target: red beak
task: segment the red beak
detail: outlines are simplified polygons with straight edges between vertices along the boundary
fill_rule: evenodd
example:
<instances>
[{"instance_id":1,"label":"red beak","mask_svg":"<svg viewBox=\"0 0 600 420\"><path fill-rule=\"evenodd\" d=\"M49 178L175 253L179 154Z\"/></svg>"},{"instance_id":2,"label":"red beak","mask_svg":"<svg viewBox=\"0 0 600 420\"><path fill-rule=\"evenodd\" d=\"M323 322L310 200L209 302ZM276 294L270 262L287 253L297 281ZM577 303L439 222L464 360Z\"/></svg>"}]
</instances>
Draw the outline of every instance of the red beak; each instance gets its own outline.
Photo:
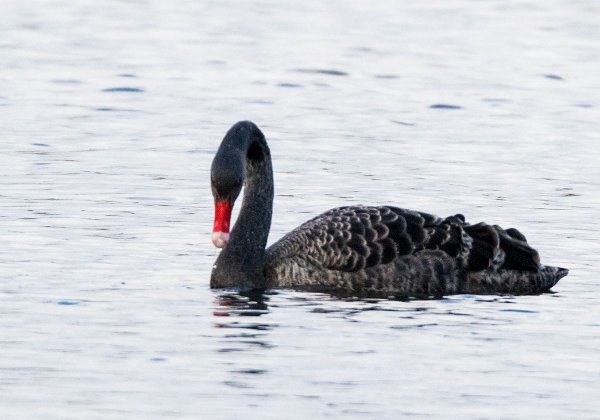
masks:
<instances>
[{"instance_id":1,"label":"red beak","mask_svg":"<svg viewBox=\"0 0 600 420\"><path fill-rule=\"evenodd\" d=\"M230 200L215 200L215 213L213 229L212 241L216 248L222 248L226 246L229 240L230 222L233 204Z\"/></svg>"}]
</instances>

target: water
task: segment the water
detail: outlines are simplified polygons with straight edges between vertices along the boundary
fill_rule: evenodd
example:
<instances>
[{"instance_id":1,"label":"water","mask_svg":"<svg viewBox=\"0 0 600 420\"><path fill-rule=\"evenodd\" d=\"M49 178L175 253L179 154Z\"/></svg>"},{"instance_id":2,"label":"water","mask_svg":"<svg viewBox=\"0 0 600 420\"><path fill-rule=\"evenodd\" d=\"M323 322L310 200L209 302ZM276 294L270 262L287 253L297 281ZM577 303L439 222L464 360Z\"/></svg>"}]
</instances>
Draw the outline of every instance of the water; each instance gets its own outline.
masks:
<instances>
[{"instance_id":1,"label":"water","mask_svg":"<svg viewBox=\"0 0 600 420\"><path fill-rule=\"evenodd\" d=\"M0 17L0 243L0 406L3 418L367 418L394 419L408 416L450 418L598 418L600 411L600 356L599 289L600 125L600 10L594 1L391 2L304 2L80 1L3 2ZM229 125L240 119L253 119L267 134L274 160L277 193L270 243L303 221L331 207L349 203L392 204L446 215L461 212L469 218L518 227L539 250L545 262L572 269L551 294L529 297L457 296L438 301L341 301L322 295L282 291L255 302L208 289L209 273L217 252L211 246L212 203L208 172L212 156Z\"/></svg>"}]
</instances>

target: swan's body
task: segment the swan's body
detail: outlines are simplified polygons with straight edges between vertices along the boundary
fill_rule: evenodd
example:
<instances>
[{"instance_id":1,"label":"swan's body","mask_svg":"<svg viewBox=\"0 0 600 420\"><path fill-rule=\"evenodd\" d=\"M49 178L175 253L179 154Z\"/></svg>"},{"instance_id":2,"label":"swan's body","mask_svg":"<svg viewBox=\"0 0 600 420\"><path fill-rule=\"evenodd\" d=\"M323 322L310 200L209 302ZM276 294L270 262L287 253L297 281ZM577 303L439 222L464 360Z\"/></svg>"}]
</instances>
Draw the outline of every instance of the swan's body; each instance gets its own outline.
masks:
<instances>
[{"instance_id":1,"label":"swan's body","mask_svg":"<svg viewBox=\"0 0 600 420\"><path fill-rule=\"evenodd\" d=\"M461 214L444 219L425 213L388 206L375 207L363 206L342 207L330 210L296 228L269 248L265 249L271 220L273 196L273 179L270 153L263 134L253 123L245 121L235 124L226 135L213 161L211 179L215 204L215 222L212 242L223 249L216 261L211 277L211 288L288 288L367 297L433 297L461 293L495 293L534 294L546 292L568 273L566 269L541 265L536 251L528 245L525 238L519 231L481 223L474 225L467 224ZM245 187L243 204L233 230L229 234L229 221L233 204L241 190L243 183Z\"/></svg>"}]
</instances>

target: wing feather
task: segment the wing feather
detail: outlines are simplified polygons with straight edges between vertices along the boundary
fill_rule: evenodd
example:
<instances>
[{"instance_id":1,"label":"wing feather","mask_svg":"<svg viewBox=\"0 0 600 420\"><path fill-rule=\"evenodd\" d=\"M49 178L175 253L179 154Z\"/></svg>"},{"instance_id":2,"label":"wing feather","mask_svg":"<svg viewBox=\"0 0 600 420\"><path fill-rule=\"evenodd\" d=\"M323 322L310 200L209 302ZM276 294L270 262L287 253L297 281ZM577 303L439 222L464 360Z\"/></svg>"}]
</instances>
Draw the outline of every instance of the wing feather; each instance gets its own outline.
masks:
<instances>
[{"instance_id":1,"label":"wing feather","mask_svg":"<svg viewBox=\"0 0 600 420\"><path fill-rule=\"evenodd\" d=\"M352 272L391 262L400 257L416 254L424 250L441 250L458 261L457 266L473 271L478 271L493 267L528 270L536 270L539 266L539 257L536 251L528 245L523 235L516 229L504 230L498 226L491 226L484 223L469 225L463 215L459 214L442 219L434 215L390 206L375 207L369 206L347 206L330 210L310 220L288 234L269 249L267 254L274 258L284 258L290 256L301 256L317 266L326 269Z\"/></svg>"}]
</instances>

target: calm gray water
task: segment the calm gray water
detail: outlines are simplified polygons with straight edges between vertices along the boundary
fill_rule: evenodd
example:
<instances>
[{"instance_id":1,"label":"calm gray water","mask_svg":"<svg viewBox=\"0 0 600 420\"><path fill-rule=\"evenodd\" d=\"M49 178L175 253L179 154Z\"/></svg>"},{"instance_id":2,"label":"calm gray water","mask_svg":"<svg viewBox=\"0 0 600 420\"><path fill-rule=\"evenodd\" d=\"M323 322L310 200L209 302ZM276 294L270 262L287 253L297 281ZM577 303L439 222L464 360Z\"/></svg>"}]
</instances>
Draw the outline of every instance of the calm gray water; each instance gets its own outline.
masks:
<instances>
[{"instance_id":1,"label":"calm gray water","mask_svg":"<svg viewBox=\"0 0 600 420\"><path fill-rule=\"evenodd\" d=\"M281 419L333 418L394 419L411 416L449 418L600 418L600 282L598 264L600 249L600 7L596 1L334 1L73 1L2 1L0 8L0 407L2 419L126 418ZM481 220L520 228L549 264L569 267L572 273L555 287L555 293L532 297L457 296L438 301L341 301L322 295L282 291L256 303L208 289L209 271L217 254L210 241L213 211L209 182L210 161L227 128L241 118L254 120L267 135L275 162L276 200L270 243L315 214L344 203L391 204L445 215L463 212L473 222Z\"/></svg>"}]
</instances>

